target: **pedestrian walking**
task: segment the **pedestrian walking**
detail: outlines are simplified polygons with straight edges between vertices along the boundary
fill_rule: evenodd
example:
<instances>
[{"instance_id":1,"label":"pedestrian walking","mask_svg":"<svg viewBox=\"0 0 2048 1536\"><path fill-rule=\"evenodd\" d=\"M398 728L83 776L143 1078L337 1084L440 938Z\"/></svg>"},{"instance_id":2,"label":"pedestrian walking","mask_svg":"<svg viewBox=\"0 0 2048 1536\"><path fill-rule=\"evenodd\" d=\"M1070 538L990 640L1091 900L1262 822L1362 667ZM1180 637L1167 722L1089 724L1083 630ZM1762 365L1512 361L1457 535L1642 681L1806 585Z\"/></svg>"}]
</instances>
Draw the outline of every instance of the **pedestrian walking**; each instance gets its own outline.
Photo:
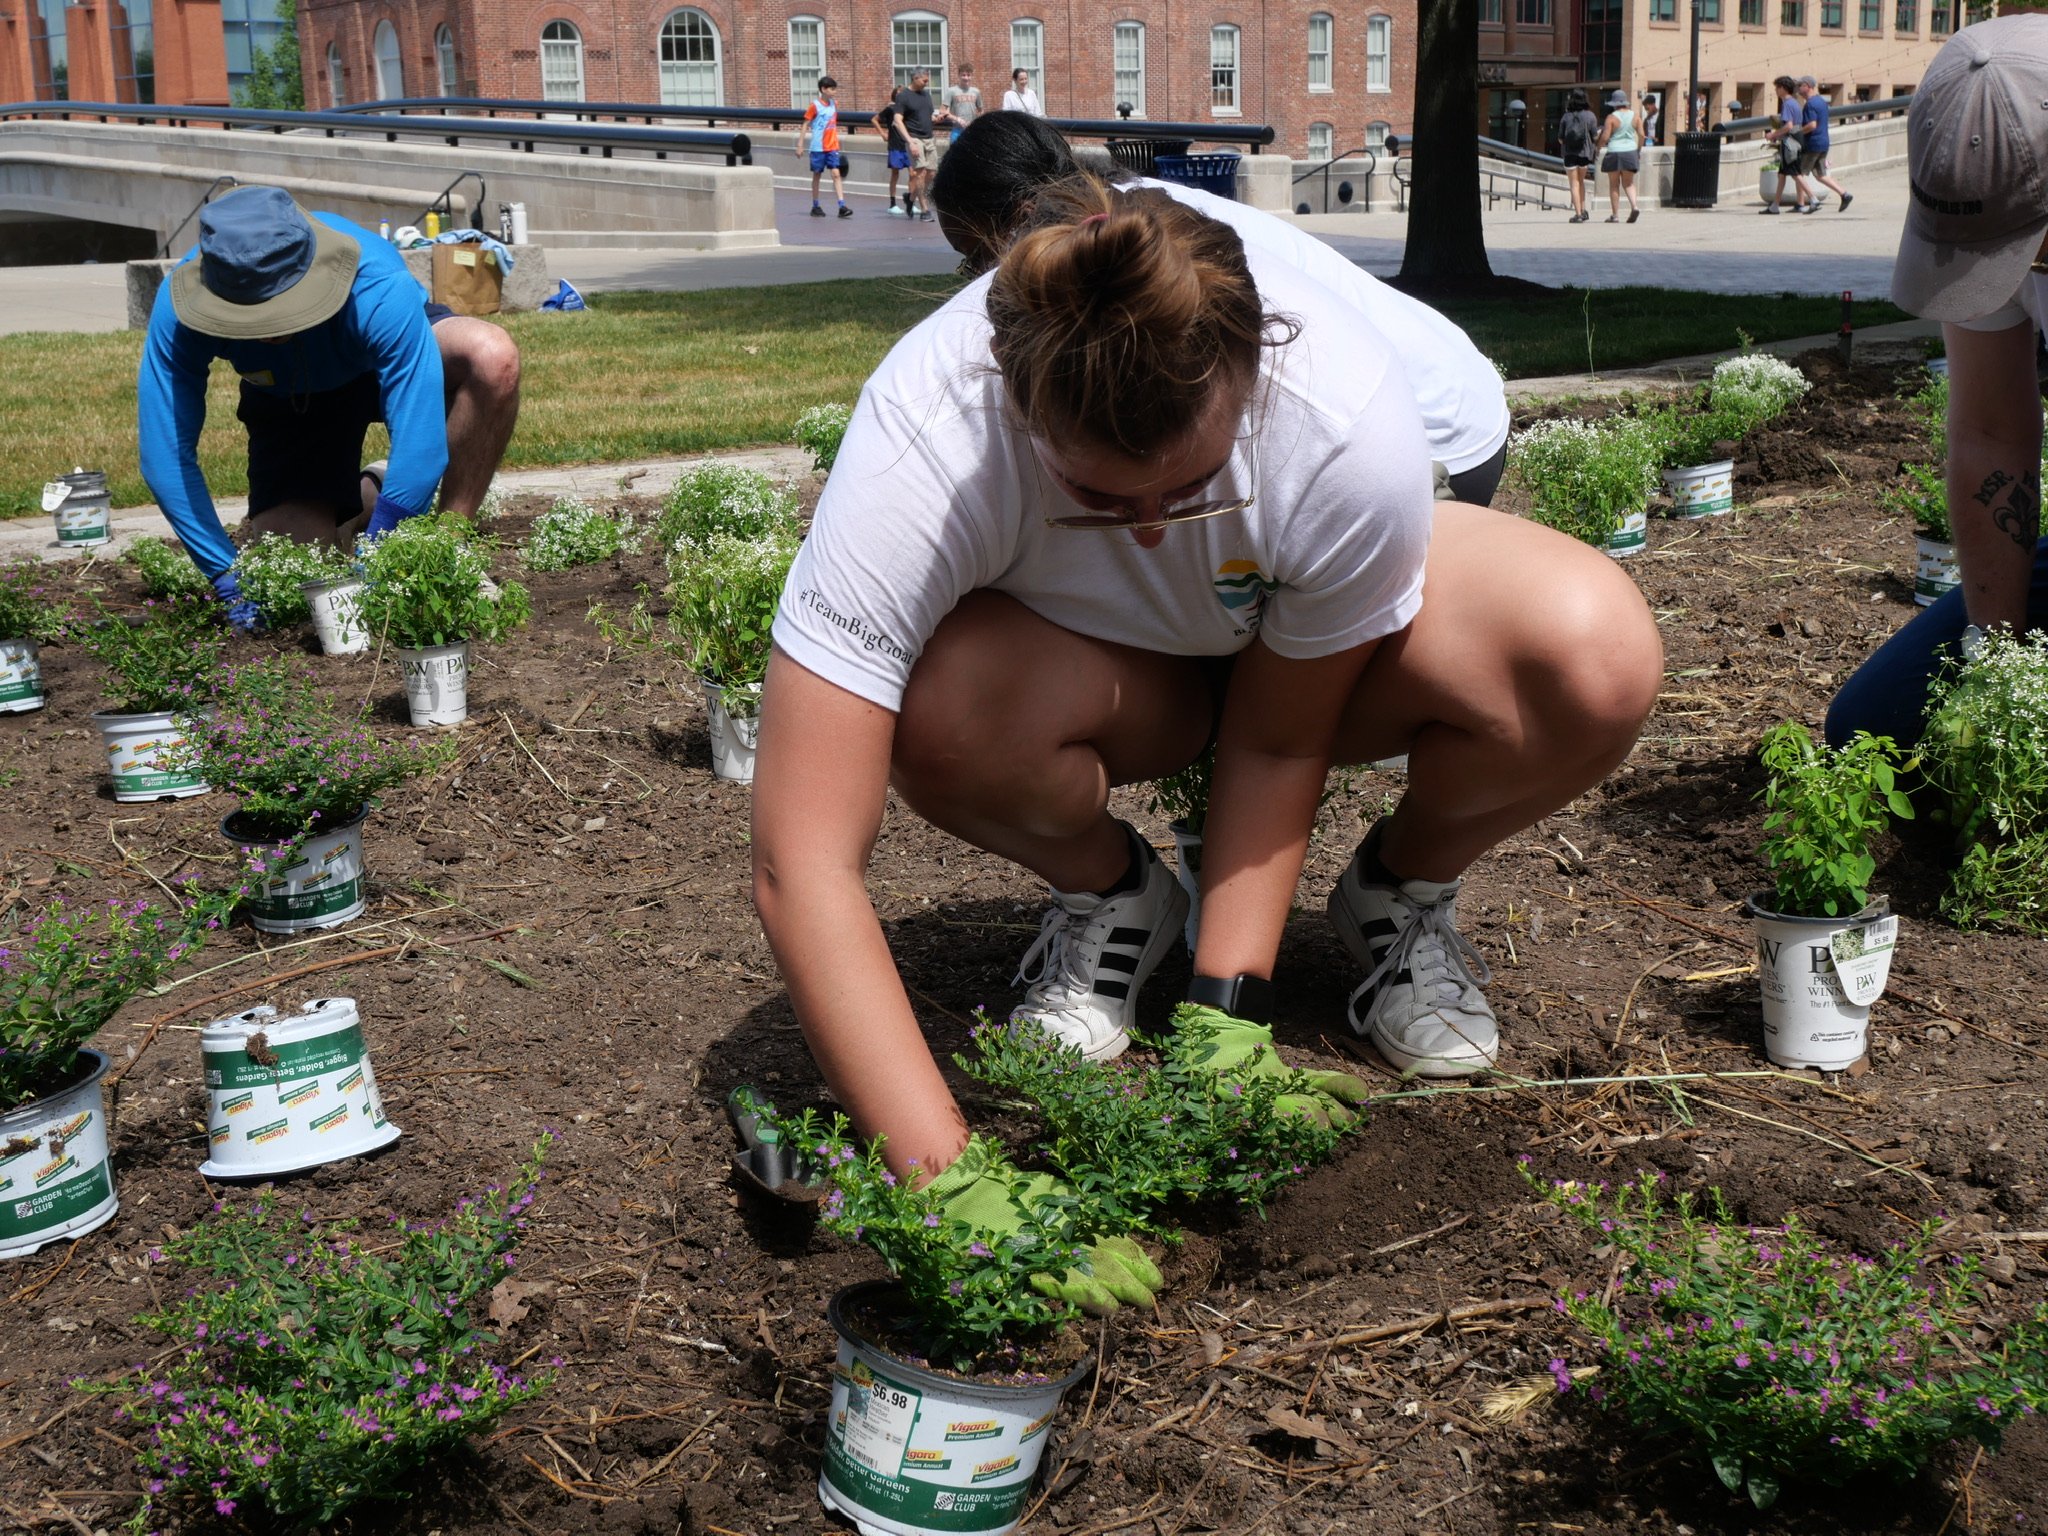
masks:
<instances>
[{"instance_id":1,"label":"pedestrian walking","mask_svg":"<svg viewBox=\"0 0 2048 1536\"><path fill-rule=\"evenodd\" d=\"M839 110L835 101L837 82L832 76L820 76L817 85L818 94L807 106L799 146L799 154L808 154L812 191L811 217L826 217L820 202L821 181L826 174L830 175L840 218L853 216L844 196L843 161L838 124Z\"/></svg>"},{"instance_id":2,"label":"pedestrian walking","mask_svg":"<svg viewBox=\"0 0 2048 1536\"><path fill-rule=\"evenodd\" d=\"M902 127L907 137L910 156L909 190L904 197L905 211L929 222L933 217L929 201L929 185L939 157L933 131L938 110L929 89L930 72L919 68L913 74L910 85L896 92L894 99L902 118Z\"/></svg>"},{"instance_id":3,"label":"pedestrian walking","mask_svg":"<svg viewBox=\"0 0 2048 1536\"><path fill-rule=\"evenodd\" d=\"M2048 540L2042 540L2039 508L2043 428L2035 355L2048 315L2048 204L2037 169L2048 155L2048 17L2020 12L1965 27L1948 39L1923 75L1909 110L1907 168L1911 193L1891 283L1892 299L1909 312L1941 322L1949 369L1946 488L1961 576L1960 585L1925 608L1857 669L1829 707L1825 736L1839 746L1860 730L1891 736L1908 749L1921 738L1930 680L1973 653L1987 631L2024 635L2048 629Z\"/></svg>"},{"instance_id":4,"label":"pedestrian walking","mask_svg":"<svg viewBox=\"0 0 2048 1536\"><path fill-rule=\"evenodd\" d=\"M955 141L982 110L982 95L974 80L974 67L964 62L956 68L957 84L946 87L942 94L942 106L936 117L949 128L949 141Z\"/></svg>"},{"instance_id":5,"label":"pedestrian walking","mask_svg":"<svg viewBox=\"0 0 2048 1536\"><path fill-rule=\"evenodd\" d=\"M908 216L911 211L909 196L903 196L899 205L899 179L912 172L914 164L914 146L904 126L901 108L896 103L892 82L890 93L871 121L883 139L889 172L888 213L893 216Z\"/></svg>"},{"instance_id":6,"label":"pedestrian walking","mask_svg":"<svg viewBox=\"0 0 2048 1536\"><path fill-rule=\"evenodd\" d=\"M1592 111L1586 91L1575 89L1568 94L1566 110L1559 124L1560 154L1566 170L1573 213L1567 222L1588 222L1591 216L1588 210L1589 187L1593 174L1595 144L1600 130L1599 120Z\"/></svg>"},{"instance_id":7,"label":"pedestrian walking","mask_svg":"<svg viewBox=\"0 0 2048 1536\"><path fill-rule=\"evenodd\" d=\"M1005 91L1002 104L1003 110L1024 112L1034 116L1044 116L1044 110L1038 94L1031 86L1029 71L1021 67L1013 70L1010 88Z\"/></svg>"},{"instance_id":8,"label":"pedestrian walking","mask_svg":"<svg viewBox=\"0 0 2048 1536\"><path fill-rule=\"evenodd\" d=\"M1799 170L1802 176L1811 178L1838 195L1838 209L1846 212L1854 196L1828 174L1828 154L1830 146L1830 105L1825 95L1820 92L1815 77L1808 75L1798 79L1797 90L1802 106L1802 146ZM1811 213L1818 209L1818 193L1802 212Z\"/></svg>"},{"instance_id":9,"label":"pedestrian walking","mask_svg":"<svg viewBox=\"0 0 2048 1536\"><path fill-rule=\"evenodd\" d=\"M1777 97L1776 124L1764 137L1777 146L1779 171L1775 196L1761 211L1765 216L1782 214L1788 190L1794 194L1796 210L1803 213L1810 210L1818 196L1812 184L1798 174L1802 147L1803 105L1797 96L1796 83L1790 75L1780 75L1772 81Z\"/></svg>"},{"instance_id":10,"label":"pedestrian walking","mask_svg":"<svg viewBox=\"0 0 2048 1536\"><path fill-rule=\"evenodd\" d=\"M1639 168L1639 125L1626 93L1616 89L1607 100L1609 110L1596 147L1601 154L1601 168L1608 177L1610 214L1606 222L1619 222L1619 202L1625 192L1631 210L1627 222L1635 223L1640 215L1635 183Z\"/></svg>"}]
</instances>

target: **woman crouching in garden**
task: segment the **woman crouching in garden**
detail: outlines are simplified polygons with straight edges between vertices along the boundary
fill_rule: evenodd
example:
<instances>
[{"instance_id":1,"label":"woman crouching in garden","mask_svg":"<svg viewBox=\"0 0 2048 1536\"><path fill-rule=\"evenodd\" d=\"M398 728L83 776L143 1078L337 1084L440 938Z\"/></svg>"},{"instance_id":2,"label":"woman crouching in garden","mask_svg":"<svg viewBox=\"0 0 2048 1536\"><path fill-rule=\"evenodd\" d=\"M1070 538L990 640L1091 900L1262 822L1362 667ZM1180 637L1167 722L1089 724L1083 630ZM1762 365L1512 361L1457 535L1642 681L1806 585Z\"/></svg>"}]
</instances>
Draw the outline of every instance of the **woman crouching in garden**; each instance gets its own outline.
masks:
<instances>
[{"instance_id":1,"label":"woman crouching in garden","mask_svg":"<svg viewBox=\"0 0 2048 1536\"><path fill-rule=\"evenodd\" d=\"M898 1172L947 1170L969 1133L916 1024L863 881L890 785L931 824L1031 871L1054 889L1020 1012L1094 1060L1123 1051L1140 989L1181 929L1187 900L1146 840L1106 810L1109 790L1179 772L1215 741L1193 1000L1241 1020L1269 1017L1269 982L1328 771L1408 753L1408 793L1366 836L1327 904L1361 975L1351 1026L1402 1072L1459 1077L1491 1065L1500 1047L1481 960L1453 928L1459 877L1479 855L1597 783L1627 753L1657 693L1662 657L1653 620L1631 581L1606 555L1541 526L1433 498L1428 447L1399 359L1357 311L1289 265L1246 251L1235 232L1154 191L1119 193L1079 180L1042 193L1032 232L895 347L864 390L776 619L754 787L754 898L809 1044L835 1095Z\"/></svg>"}]
</instances>

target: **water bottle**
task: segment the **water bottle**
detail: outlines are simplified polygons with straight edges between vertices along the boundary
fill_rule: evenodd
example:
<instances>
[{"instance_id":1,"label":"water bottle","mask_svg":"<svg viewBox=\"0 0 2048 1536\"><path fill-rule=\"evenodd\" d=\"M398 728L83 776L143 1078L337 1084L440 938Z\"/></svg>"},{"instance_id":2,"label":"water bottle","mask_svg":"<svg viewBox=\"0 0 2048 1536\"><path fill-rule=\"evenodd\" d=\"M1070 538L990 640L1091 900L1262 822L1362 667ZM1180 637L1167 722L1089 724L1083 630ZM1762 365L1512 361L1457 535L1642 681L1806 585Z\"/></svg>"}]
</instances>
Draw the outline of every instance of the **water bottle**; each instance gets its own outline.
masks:
<instances>
[{"instance_id":1,"label":"water bottle","mask_svg":"<svg viewBox=\"0 0 2048 1536\"><path fill-rule=\"evenodd\" d=\"M501 202L499 210L499 237L501 242L509 247L513 242L512 208L510 204Z\"/></svg>"},{"instance_id":2,"label":"water bottle","mask_svg":"<svg viewBox=\"0 0 2048 1536\"><path fill-rule=\"evenodd\" d=\"M438 212L430 209L425 215L424 230L426 238L431 241L437 238L441 232L441 224Z\"/></svg>"},{"instance_id":3,"label":"water bottle","mask_svg":"<svg viewBox=\"0 0 2048 1536\"><path fill-rule=\"evenodd\" d=\"M378 230L379 238L388 242L391 236L391 227L388 218L380 219Z\"/></svg>"}]
</instances>

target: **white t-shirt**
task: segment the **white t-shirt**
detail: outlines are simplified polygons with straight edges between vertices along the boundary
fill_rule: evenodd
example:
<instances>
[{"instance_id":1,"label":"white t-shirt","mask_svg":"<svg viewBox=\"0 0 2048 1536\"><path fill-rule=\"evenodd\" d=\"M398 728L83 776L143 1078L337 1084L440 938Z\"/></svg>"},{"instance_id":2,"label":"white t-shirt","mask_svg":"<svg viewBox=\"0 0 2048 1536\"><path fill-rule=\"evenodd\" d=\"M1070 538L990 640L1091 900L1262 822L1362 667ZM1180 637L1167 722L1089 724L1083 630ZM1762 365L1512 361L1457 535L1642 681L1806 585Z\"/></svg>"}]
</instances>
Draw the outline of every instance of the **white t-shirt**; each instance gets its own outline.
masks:
<instances>
[{"instance_id":1,"label":"white t-shirt","mask_svg":"<svg viewBox=\"0 0 2048 1536\"><path fill-rule=\"evenodd\" d=\"M1132 184L1164 191L1188 206L1235 229L1247 247L1278 256L1350 302L1393 344L1412 386L1434 460L1454 474L1485 464L1501 448L1511 427L1511 415L1501 374L1460 328L1436 310L1381 282L1320 240L1273 214L1190 187L1144 178Z\"/></svg>"},{"instance_id":2,"label":"white t-shirt","mask_svg":"<svg viewBox=\"0 0 2048 1536\"><path fill-rule=\"evenodd\" d=\"M1160 548L1142 549L1123 531L1053 529L1044 519L1081 512L1045 470L1028 436L1006 420L1003 383L993 364L985 305L992 274L969 286L899 341L863 389L810 530L785 586L774 628L775 643L812 673L892 711L927 640L964 594L984 588L1005 592L1048 621L1076 633L1169 655L1220 656L1243 650L1258 634L1282 657L1313 659L1400 631L1418 613L1432 513L1430 455L1408 383L1392 345L1347 302L1277 258L1249 249L1249 264L1266 307L1301 323L1300 337L1265 354L1244 437L1226 469L1207 484L1202 500L1255 495L1251 508L1169 529Z\"/></svg>"},{"instance_id":3,"label":"white t-shirt","mask_svg":"<svg viewBox=\"0 0 2048 1536\"><path fill-rule=\"evenodd\" d=\"M1992 332L2006 330L2030 320L2039 331L2048 319L2048 274L2029 272L2007 303L1991 313L1968 321L1958 322L1963 328L1975 331Z\"/></svg>"},{"instance_id":4,"label":"white t-shirt","mask_svg":"<svg viewBox=\"0 0 2048 1536\"><path fill-rule=\"evenodd\" d=\"M1007 111L1020 111L1037 116L1042 116L1043 112L1038 95L1032 88L1027 87L1021 92L1013 88L1005 91L1002 108Z\"/></svg>"}]
</instances>

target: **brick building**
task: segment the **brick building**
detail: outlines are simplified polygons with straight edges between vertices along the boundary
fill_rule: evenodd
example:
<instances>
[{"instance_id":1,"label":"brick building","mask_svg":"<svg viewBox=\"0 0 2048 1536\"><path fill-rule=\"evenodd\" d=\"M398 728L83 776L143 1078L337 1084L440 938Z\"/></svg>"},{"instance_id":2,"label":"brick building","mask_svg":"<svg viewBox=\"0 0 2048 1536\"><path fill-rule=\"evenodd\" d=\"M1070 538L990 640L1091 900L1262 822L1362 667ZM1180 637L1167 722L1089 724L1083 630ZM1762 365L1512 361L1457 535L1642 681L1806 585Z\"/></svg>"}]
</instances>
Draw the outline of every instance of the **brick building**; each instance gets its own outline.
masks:
<instances>
[{"instance_id":1,"label":"brick building","mask_svg":"<svg viewBox=\"0 0 2048 1536\"><path fill-rule=\"evenodd\" d=\"M973 64L988 107L997 107L1012 67L1027 67L1050 115L1109 119L1123 102L1139 117L1173 121L1271 123L1279 153L1318 159L1409 130L1412 118L1416 0L1205 0L1198 10L1172 0L1115 0L1100 9L1081 0L707 0L679 6L668 0L301 0L301 37L309 108L399 96L462 95L714 105L801 105L823 72L841 80L841 102L865 114L878 104L886 82L903 83L921 66L943 85L962 61Z\"/></svg>"},{"instance_id":2,"label":"brick building","mask_svg":"<svg viewBox=\"0 0 2048 1536\"><path fill-rule=\"evenodd\" d=\"M66 100L227 106L249 71L252 50L269 48L283 29L271 0L7 0L0 8L0 101Z\"/></svg>"}]
</instances>

